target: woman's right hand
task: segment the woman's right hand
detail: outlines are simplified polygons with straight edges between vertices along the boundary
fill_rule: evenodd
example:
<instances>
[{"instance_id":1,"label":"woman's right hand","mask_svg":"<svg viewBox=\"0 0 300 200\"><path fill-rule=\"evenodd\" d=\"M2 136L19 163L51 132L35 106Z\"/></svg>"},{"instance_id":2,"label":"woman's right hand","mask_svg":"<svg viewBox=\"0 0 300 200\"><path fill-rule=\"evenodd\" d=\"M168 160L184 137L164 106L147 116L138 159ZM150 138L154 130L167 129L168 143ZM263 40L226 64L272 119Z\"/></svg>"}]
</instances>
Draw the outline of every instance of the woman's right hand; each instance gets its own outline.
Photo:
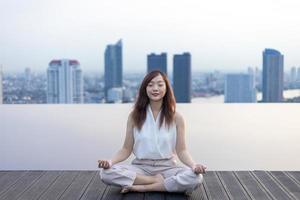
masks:
<instances>
[{"instance_id":1,"label":"woman's right hand","mask_svg":"<svg viewBox=\"0 0 300 200\"><path fill-rule=\"evenodd\" d=\"M108 169L112 166L112 164L111 160L98 160L98 166L99 168Z\"/></svg>"}]
</instances>

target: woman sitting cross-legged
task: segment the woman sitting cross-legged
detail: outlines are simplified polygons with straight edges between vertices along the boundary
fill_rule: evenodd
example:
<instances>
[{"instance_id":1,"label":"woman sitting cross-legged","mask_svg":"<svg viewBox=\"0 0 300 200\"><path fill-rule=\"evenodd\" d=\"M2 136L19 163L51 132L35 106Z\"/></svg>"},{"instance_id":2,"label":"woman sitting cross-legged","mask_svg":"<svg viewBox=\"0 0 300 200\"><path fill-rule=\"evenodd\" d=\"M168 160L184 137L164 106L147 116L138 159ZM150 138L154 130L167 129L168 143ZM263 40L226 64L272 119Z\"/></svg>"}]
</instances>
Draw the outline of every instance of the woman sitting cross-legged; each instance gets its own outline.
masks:
<instances>
[{"instance_id":1,"label":"woman sitting cross-legged","mask_svg":"<svg viewBox=\"0 0 300 200\"><path fill-rule=\"evenodd\" d=\"M141 84L136 102L133 109L128 118L125 141L123 146L111 160L98 160L99 168L103 168L100 172L100 177L104 183L121 186L122 188L121 192L124 193L129 191L142 192L154 191L183 192L190 193L198 187L203 181L202 173L205 173L206 167L200 164L195 163L192 158L186 147L185 138L185 126L183 117L175 110L176 104L174 95L171 87L166 75L159 71L153 71L146 75ZM130 165L119 164L128 158L133 152L136 157ZM178 165L175 158L178 157L185 166Z\"/></svg>"}]
</instances>

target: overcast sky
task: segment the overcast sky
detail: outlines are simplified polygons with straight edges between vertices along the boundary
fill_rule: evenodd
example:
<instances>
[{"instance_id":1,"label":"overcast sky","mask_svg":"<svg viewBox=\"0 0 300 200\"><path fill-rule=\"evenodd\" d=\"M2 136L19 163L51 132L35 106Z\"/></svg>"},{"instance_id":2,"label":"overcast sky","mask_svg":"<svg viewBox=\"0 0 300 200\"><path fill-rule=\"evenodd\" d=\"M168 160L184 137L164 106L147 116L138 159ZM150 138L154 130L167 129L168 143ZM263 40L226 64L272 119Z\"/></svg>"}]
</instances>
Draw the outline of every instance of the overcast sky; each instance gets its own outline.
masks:
<instances>
[{"instance_id":1,"label":"overcast sky","mask_svg":"<svg viewBox=\"0 0 300 200\"><path fill-rule=\"evenodd\" d=\"M300 0L205 0L116 0L0 0L0 65L2 64L5 71L23 71L25 67L29 67L33 70L46 70L50 60L64 58L77 59L81 64L82 71L95 70L104 72L104 51L107 44L115 43L118 39L123 38L123 55L124 71L146 71L146 55L151 52L159 53L168 52L168 71L172 69L172 58L174 54L189 51L192 55L192 69L196 71L207 70L230 70L244 71L250 66L262 68L262 51L266 48L273 48L278 50L285 56L284 61L286 71L293 66L300 67Z\"/></svg>"}]
</instances>

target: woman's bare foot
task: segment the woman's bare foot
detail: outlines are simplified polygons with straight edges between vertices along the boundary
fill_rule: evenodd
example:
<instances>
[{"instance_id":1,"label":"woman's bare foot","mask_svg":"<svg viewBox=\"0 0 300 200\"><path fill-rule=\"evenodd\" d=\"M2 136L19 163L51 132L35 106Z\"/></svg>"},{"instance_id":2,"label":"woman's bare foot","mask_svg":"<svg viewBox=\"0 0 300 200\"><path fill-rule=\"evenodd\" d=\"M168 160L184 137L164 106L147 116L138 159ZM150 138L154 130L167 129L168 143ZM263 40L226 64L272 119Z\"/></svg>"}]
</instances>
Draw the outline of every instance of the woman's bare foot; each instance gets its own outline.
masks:
<instances>
[{"instance_id":1,"label":"woman's bare foot","mask_svg":"<svg viewBox=\"0 0 300 200\"><path fill-rule=\"evenodd\" d=\"M164 186L164 179L162 175L161 174L157 174L156 176L155 174L155 182L151 184L143 185L134 185L129 189L130 191L139 192L157 191L164 191L166 190Z\"/></svg>"},{"instance_id":2,"label":"woman's bare foot","mask_svg":"<svg viewBox=\"0 0 300 200\"><path fill-rule=\"evenodd\" d=\"M123 187L120 192L120 193L124 194L129 192L130 190L130 188L128 187Z\"/></svg>"}]
</instances>

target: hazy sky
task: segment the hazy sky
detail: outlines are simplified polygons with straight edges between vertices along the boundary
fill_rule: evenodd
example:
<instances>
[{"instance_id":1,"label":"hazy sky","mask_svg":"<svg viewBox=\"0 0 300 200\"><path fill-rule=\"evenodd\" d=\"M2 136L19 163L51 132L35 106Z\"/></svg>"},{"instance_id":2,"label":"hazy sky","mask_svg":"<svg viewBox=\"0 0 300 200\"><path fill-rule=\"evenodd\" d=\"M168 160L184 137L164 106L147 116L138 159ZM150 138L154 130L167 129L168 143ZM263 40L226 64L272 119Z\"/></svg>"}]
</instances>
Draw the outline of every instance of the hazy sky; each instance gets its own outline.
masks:
<instances>
[{"instance_id":1,"label":"hazy sky","mask_svg":"<svg viewBox=\"0 0 300 200\"><path fill-rule=\"evenodd\" d=\"M173 54L187 51L192 54L192 69L197 71L206 70L246 70L247 66L261 67L262 59L262 51L266 48L275 48L284 54L285 67L286 71L292 66L300 67L300 0L205 0L153 0L149 1L143 0L0 0L0 61L5 71L17 70L23 71L25 67L30 67L34 70L46 70L50 60L63 58L78 59L84 71L93 70L104 71L104 49L107 44L115 43L119 38L123 38L123 60L125 72L135 70L146 71L146 55L151 52L168 52L168 70L171 71Z\"/></svg>"}]
</instances>

